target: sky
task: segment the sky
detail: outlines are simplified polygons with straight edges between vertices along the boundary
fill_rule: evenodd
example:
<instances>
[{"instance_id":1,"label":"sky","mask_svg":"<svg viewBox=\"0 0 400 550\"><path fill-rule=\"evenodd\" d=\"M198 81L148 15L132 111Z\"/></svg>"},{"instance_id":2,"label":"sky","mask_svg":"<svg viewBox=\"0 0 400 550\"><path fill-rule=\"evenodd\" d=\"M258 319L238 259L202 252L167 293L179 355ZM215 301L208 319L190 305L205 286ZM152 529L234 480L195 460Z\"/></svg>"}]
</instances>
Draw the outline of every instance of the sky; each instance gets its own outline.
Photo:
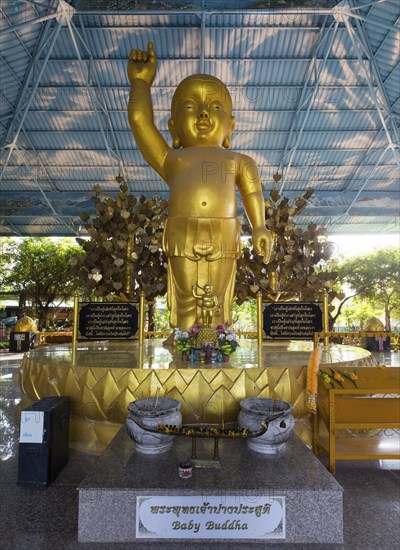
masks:
<instances>
[{"instance_id":1,"label":"sky","mask_svg":"<svg viewBox=\"0 0 400 550\"><path fill-rule=\"evenodd\" d=\"M334 255L339 254L348 257L371 253L378 248L394 246L400 247L400 234L384 234L380 235L376 234L356 234L352 235L346 234L335 234L333 235L328 235L327 240L336 244L337 248L335 251Z\"/></svg>"}]
</instances>

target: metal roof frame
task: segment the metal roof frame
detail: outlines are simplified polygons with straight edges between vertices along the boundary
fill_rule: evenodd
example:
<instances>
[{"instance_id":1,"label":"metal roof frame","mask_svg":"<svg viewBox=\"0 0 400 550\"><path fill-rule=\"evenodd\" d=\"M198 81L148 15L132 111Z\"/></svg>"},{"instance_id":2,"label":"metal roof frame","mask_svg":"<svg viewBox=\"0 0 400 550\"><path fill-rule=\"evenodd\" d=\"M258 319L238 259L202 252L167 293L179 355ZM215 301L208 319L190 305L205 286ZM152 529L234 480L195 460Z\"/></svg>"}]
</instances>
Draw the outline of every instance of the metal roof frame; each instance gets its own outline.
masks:
<instances>
[{"instance_id":1,"label":"metal roof frame","mask_svg":"<svg viewBox=\"0 0 400 550\"><path fill-rule=\"evenodd\" d=\"M330 52L334 41L339 24L338 22L332 22L328 28L325 28L326 23L325 19L318 38L313 55L306 70L305 80L299 102L295 112L285 148L285 150L280 163L280 167L282 171L282 181L280 187L280 193L283 193L285 181L289 174L293 158L301 139L306 122L307 122L313 101L318 91L321 80L326 64ZM326 39L328 43L322 63L316 71L315 63L318 50L324 43ZM285 172L283 169L283 165L292 134L295 130L296 134L296 139L289 152ZM296 130L298 120L298 116L304 106L306 108L305 115L302 120L300 127ZM311 91L306 98L307 87L314 74L314 84Z\"/></svg>"},{"instance_id":2,"label":"metal roof frame","mask_svg":"<svg viewBox=\"0 0 400 550\"><path fill-rule=\"evenodd\" d=\"M94 92L93 87L90 83L89 79L86 75L84 64L80 52L78 44L75 38L75 32L79 37L80 41L83 45L89 56L89 64L93 61L93 57L89 47L85 38L85 31L83 23L80 17L80 25L82 30L83 36L80 36L74 24L68 21L68 26L70 34L79 62L84 80L91 100L102 137L111 163L116 159L119 167L123 174L126 180L127 176L123 161L119 153L117 142L115 138L112 121L108 115L108 112L103 99L101 102ZM105 118L110 131L113 144L109 144L106 133L104 129L97 104L98 105ZM96 88L101 98L102 94L101 87L98 83L98 76L94 67L92 71L94 80L96 81Z\"/></svg>"},{"instance_id":3,"label":"metal roof frame","mask_svg":"<svg viewBox=\"0 0 400 550\"><path fill-rule=\"evenodd\" d=\"M167 196L167 187L146 165L131 138L123 103L129 87L122 74L121 61L127 58L126 30L145 47L145 37L152 33L165 49L159 49L160 76L154 85L155 116L165 121L168 115L168 99L184 71L201 72L217 71L239 100L235 114L244 128L236 138L236 149L254 155L259 164L266 196L275 183L272 176L277 169L282 175L279 190L289 197L313 187L316 193L302 215L300 225L321 219L330 231L343 232L354 225L354 232L399 231L396 195L400 191L397 170L400 166L400 90L396 91L396 79L400 77L400 57L396 42L400 28L400 11L394 0L344 0L332 7L249 9L250 2L221 2L218 10L209 2L192 1L196 9L168 10L140 9L140 3L134 11L75 9L64 0L16 0L24 14L5 1L0 10L0 39L6 47L0 53L0 68L6 76L7 86L0 90L0 107L5 114L0 126L1 159L0 188L5 198L0 210L0 235L73 234L80 232L79 208L90 211L90 187L98 181L110 194L119 190L114 176L121 173L133 193ZM228 44L229 33L240 42ZM262 42L250 41L255 32ZM61 90L66 97L52 98ZM176 43L175 35L185 41Z\"/></svg>"}]
</instances>

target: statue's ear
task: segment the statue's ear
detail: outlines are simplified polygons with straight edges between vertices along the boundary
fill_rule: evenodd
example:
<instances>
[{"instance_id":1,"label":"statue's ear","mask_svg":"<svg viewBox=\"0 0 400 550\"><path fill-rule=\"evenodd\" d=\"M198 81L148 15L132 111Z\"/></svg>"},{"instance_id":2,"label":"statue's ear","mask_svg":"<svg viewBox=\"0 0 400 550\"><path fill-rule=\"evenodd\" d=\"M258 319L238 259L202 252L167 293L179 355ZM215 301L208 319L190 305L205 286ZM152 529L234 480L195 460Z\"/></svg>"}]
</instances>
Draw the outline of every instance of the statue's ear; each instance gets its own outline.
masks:
<instances>
[{"instance_id":1,"label":"statue's ear","mask_svg":"<svg viewBox=\"0 0 400 550\"><path fill-rule=\"evenodd\" d=\"M173 119L169 119L168 122L168 127L173 140L173 147L174 149L178 149L181 147L181 143L179 138L176 132L175 127L174 121Z\"/></svg>"},{"instance_id":2,"label":"statue's ear","mask_svg":"<svg viewBox=\"0 0 400 550\"><path fill-rule=\"evenodd\" d=\"M230 117L229 126L228 132L224 139L222 144L224 148L229 149L231 144L230 141L230 137L234 129L236 123L236 119L234 117Z\"/></svg>"},{"instance_id":3,"label":"statue's ear","mask_svg":"<svg viewBox=\"0 0 400 550\"><path fill-rule=\"evenodd\" d=\"M232 115L229 121L229 125L228 132L224 138L224 140L222 143L222 147L225 147L225 149L229 149L231 145L231 141L230 138L233 131L235 127L236 121L235 117L233 116Z\"/></svg>"},{"instance_id":4,"label":"statue's ear","mask_svg":"<svg viewBox=\"0 0 400 550\"><path fill-rule=\"evenodd\" d=\"M230 118L229 129L229 137L233 132L236 124L236 120L235 117L231 116Z\"/></svg>"},{"instance_id":5,"label":"statue's ear","mask_svg":"<svg viewBox=\"0 0 400 550\"><path fill-rule=\"evenodd\" d=\"M168 122L168 126L170 133L173 139L174 138L176 137L174 120L173 119L169 119Z\"/></svg>"}]
</instances>

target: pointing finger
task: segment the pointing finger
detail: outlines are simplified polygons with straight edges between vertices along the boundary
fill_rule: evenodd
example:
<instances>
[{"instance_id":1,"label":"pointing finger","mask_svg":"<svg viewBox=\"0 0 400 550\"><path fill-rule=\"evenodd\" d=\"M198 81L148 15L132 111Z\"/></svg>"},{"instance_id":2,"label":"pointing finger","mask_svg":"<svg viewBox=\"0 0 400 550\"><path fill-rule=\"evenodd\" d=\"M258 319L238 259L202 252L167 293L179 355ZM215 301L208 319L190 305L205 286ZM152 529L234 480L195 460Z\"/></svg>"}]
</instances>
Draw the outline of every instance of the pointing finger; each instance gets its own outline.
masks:
<instances>
[{"instance_id":1,"label":"pointing finger","mask_svg":"<svg viewBox=\"0 0 400 550\"><path fill-rule=\"evenodd\" d=\"M151 42L148 43L147 51L149 58L152 61L156 61L157 58L153 43Z\"/></svg>"}]
</instances>

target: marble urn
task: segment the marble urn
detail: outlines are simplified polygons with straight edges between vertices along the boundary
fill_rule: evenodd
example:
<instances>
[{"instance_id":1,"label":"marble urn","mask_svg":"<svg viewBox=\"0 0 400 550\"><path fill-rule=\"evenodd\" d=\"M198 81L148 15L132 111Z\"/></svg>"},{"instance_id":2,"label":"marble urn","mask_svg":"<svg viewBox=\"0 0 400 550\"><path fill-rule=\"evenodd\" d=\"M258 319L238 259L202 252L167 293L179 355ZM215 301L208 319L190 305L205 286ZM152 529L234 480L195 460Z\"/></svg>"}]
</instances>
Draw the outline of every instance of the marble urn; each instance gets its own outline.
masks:
<instances>
[{"instance_id":1,"label":"marble urn","mask_svg":"<svg viewBox=\"0 0 400 550\"><path fill-rule=\"evenodd\" d=\"M141 425L154 429L161 425L181 426L182 422L182 416L180 412L181 403L177 400L165 397L160 398L151 398L134 401L128 404L128 408L129 412L126 421L127 431L134 441L136 450L141 453L153 455L163 453L171 449L176 436L150 432L140 426Z\"/></svg>"},{"instance_id":2,"label":"marble urn","mask_svg":"<svg viewBox=\"0 0 400 550\"><path fill-rule=\"evenodd\" d=\"M268 427L262 435L248 439L247 444L249 448L257 452L265 454L277 454L284 450L285 444L292 434L295 427L295 422L292 412L292 408L290 404L280 400L275 400L268 398L249 398L241 401L238 422L240 428L246 428L252 433L262 431L263 427L268 423Z\"/></svg>"}]
</instances>

